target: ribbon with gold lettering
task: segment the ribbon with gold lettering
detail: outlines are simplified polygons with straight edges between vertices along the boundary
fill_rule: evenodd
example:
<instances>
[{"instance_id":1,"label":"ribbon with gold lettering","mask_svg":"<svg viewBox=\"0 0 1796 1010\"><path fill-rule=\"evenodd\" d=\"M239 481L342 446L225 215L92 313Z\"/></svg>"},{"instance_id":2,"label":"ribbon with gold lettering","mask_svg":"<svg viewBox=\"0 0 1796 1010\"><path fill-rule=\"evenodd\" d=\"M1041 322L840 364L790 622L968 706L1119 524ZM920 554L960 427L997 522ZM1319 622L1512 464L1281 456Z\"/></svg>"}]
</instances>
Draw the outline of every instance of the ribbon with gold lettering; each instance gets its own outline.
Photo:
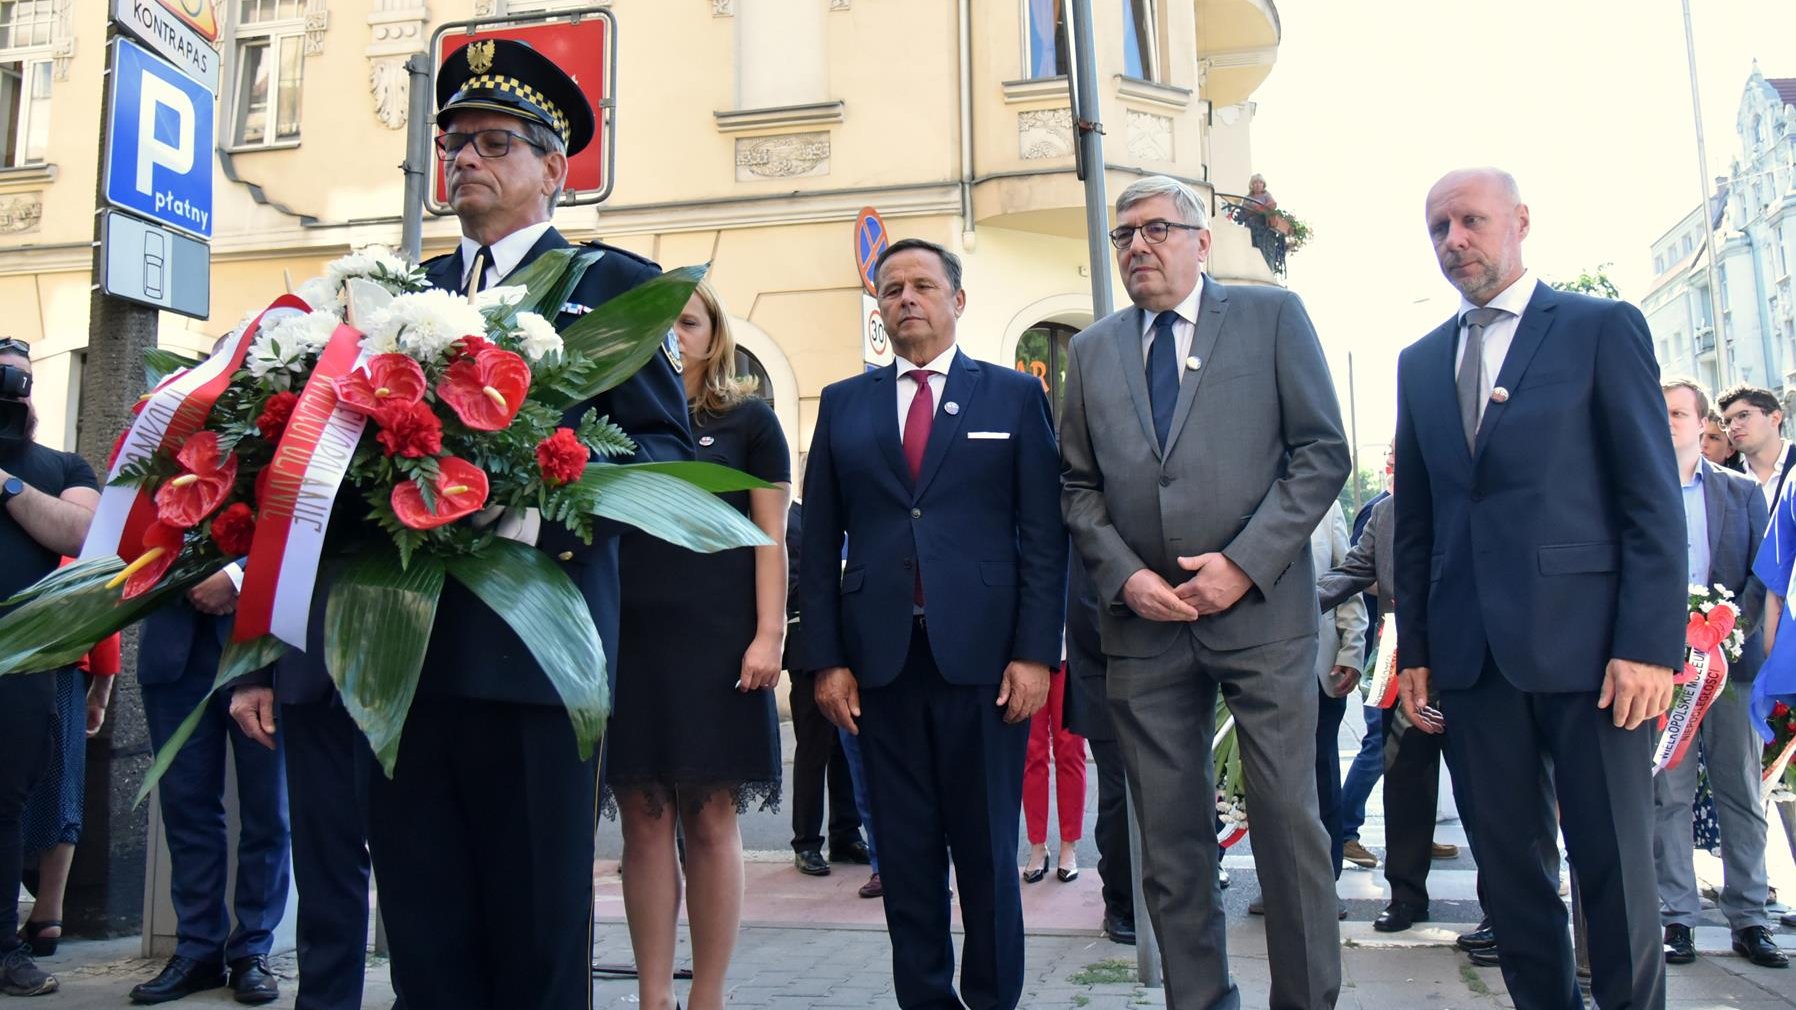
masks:
<instances>
[{"instance_id":1,"label":"ribbon with gold lettering","mask_svg":"<svg viewBox=\"0 0 1796 1010\"><path fill-rule=\"evenodd\" d=\"M269 633L303 651L306 646L306 630L319 559L337 491L349 467L367 420L363 414L339 407L334 380L360 364L362 333L345 323L332 334L300 396L262 479L256 527L245 570L232 637L242 643Z\"/></svg>"},{"instance_id":2,"label":"ribbon with gold lettering","mask_svg":"<svg viewBox=\"0 0 1796 1010\"><path fill-rule=\"evenodd\" d=\"M138 405L137 413L113 463L80 556L81 561L115 554L129 562L143 552L142 535L156 517L153 488L139 485L119 485L111 483L124 468L141 463L161 449L172 455L206 422L217 399L223 393L263 325L310 309L304 301L289 294L278 298L241 332L234 343L197 365L164 381Z\"/></svg>"}]
</instances>

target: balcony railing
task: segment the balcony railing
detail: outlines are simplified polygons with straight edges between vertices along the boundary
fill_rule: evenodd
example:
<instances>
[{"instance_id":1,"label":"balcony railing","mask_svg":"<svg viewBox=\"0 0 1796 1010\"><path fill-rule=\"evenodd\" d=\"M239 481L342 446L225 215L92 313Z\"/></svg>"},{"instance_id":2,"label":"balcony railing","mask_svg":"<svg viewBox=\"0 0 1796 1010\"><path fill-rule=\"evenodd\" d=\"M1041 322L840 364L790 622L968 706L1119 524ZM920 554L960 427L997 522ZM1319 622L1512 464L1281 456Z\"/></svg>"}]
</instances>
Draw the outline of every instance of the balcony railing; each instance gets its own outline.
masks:
<instances>
[{"instance_id":1,"label":"balcony railing","mask_svg":"<svg viewBox=\"0 0 1796 1010\"><path fill-rule=\"evenodd\" d=\"M1244 196L1217 192L1215 196L1219 215L1246 227L1252 236L1253 245L1264 257L1268 267L1279 277L1285 277L1287 255L1290 250L1288 229L1283 219L1273 214L1268 214L1248 201Z\"/></svg>"}]
</instances>

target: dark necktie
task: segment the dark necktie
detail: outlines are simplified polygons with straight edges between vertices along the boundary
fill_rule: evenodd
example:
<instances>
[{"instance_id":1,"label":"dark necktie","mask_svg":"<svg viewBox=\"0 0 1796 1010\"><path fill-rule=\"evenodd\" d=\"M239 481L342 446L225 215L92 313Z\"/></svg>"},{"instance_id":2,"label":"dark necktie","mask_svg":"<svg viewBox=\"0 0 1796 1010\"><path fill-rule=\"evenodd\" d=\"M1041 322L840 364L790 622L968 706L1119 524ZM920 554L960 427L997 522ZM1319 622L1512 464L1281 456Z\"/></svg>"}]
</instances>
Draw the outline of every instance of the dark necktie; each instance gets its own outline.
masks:
<instances>
[{"instance_id":1,"label":"dark necktie","mask_svg":"<svg viewBox=\"0 0 1796 1010\"><path fill-rule=\"evenodd\" d=\"M1487 326L1505 314L1503 310L1486 307L1468 311L1462 318L1467 330L1464 348L1456 378L1457 399L1468 448L1474 451L1483 407L1484 332Z\"/></svg>"},{"instance_id":2,"label":"dark necktie","mask_svg":"<svg viewBox=\"0 0 1796 1010\"><path fill-rule=\"evenodd\" d=\"M916 384L916 392L910 404L906 417L903 434L903 450L914 484L920 479L923 462L933 423L934 405L928 369L911 369L905 375ZM919 559L914 571L913 599L916 606L921 607L924 603Z\"/></svg>"},{"instance_id":3,"label":"dark necktie","mask_svg":"<svg viewBox=\"0 0 1796 1010\"><path fill-rule=\"evenodd\" d=\"M1165 448L1169 435L1179 391L1179 374L1176 343L1173 326L1178 317L1176 311L1168 310L1157 315L1154 324L1154 334L1146 362L1146 377L1153 423L1160 447Z\"/></svg>"},{"instance_id":4,"label":"dark necktie","mask_svg":"<svg viewBox=\"0 0 1796 1010\"><path fill-rule=\"evenodd\" d=\"M489 246L481 246L476 252L468 279L463 292L470 300L484 289L486 276L493 263L492 252Z\"/></svg>"}]
</instances>

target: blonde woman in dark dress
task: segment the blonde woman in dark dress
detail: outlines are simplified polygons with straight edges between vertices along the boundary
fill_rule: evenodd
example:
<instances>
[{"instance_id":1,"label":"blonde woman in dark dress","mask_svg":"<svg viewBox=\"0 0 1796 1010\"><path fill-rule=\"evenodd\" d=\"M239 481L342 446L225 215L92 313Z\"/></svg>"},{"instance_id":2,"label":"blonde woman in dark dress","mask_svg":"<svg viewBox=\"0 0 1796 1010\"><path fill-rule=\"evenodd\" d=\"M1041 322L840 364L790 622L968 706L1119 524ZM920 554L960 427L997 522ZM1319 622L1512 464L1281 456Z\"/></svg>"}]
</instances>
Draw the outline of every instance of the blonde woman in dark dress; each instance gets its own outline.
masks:
<instances>
[{"instance_id":1,"label":"blonde woman in dark dress","mask_svg":"<svg viewBox=\"0 0 1796 1010\"><path fill-rule=\"evenodd\" d=\"M780 794L779 735L773 689L779 678L786 617L787 561L784 536L791 485L787 442L768 403L757 395L755 381L736 374L736 344L713 288L702 283L676 322L697 458L744 471L775 486L723 496L773 540L772 546L698 555L648 537L626 537L621 546L622 603L617 698L608 732L605 789L620 813L624 843L623 897L638 973L641 1006L653 1010L675 1008L672 975L683 876L676 850L676 820L685 844L684 883L693 954L693 982L685 1005L695 1010L722 1010L726 972L739 928L744 884L738 813L777 806Z\"/></svg>"}]
</instances>

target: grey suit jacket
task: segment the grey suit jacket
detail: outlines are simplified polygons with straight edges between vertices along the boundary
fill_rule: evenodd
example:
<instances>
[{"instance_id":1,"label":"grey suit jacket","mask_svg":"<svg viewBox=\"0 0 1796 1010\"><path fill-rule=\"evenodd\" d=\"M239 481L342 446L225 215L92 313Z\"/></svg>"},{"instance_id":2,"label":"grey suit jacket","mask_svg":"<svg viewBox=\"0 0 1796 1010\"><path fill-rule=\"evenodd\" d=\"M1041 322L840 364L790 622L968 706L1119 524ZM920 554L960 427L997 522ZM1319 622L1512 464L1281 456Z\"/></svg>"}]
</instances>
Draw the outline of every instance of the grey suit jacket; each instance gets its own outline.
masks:
<instances>
[{"instance_id":1,"label":"grey suit jacket","mask_svg":"<svg viewBox=\"0 0 1796 1010\"><path fill-rule=\"evenodd\" d=\"M1751 478L1702 460L1698 463L1703 470L1703 485L1710 556L1710 583L1721 585L1734 594L1741 613L1741 624L1745 637L1740 660L1730 665L1730 679L1751 683L1764 661L1762 626L1766 588L1750 571L1769 521L1760 486Z\"/></svg>"},{"instance_id":2,"label":"grey suit jacket","mask_svg":"<svg viewBox=\"0 0 1796 1010\"><path fill-rule=\"evenodd\" d=\"M1280 287L1227 286L1205 277L1191 352L1200 367L1185 370L1166 448L1159 447L1152 424L1142 347L1143 311L1133 307L1111 314L1075 336L1069 348L1061 429L1063 513L1097 591L1103 649L1112 656L1151 657L1168 649L1183 626L1138 618L1121 600L1122 585L1134 572L1147 567L1175 585L1190 578L1175 559L1220 551L1244 571L1253 585L1234 607L1188 626L1207 649L1233 650L1317 633L1317 600L1309 544L1311 533L1343 485L1350 467L1334 386L1320 344L1299 298Z\"/></svg>"},{"instance_id":3,"label":"grey suit jacket","mask_svg":"<svg viewBox=\"0 0 1796 1010\"><path fill-rule=\"evenodd\" d=\"M1391 498L1386 497L1375 505L1359 541L1340 564L1319 576L1318 583L1320 605L1324 610L1364 591L1373 590L1378 594L1382 614L1395 614L1393 537L1394 527L1394 508Z\"/></svg>"}]
</instances>

